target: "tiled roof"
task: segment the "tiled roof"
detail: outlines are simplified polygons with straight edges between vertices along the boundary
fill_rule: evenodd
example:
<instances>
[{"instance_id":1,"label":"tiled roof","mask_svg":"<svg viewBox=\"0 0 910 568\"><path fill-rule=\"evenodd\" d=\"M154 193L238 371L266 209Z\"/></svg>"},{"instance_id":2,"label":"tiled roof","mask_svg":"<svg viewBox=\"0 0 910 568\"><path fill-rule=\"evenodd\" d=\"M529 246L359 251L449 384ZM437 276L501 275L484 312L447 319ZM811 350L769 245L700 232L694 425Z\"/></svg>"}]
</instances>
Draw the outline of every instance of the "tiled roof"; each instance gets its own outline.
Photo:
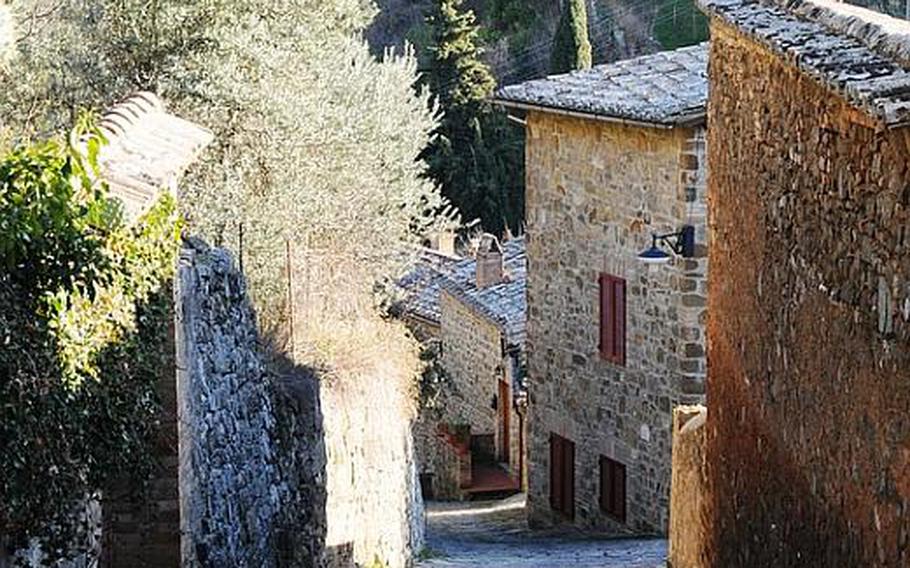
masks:
<instances>
[{"instance_id":1,"label":"tiled roof","mask_svg":"<svg viewBox=\"0 0 910 568\"><path fill-rule=\"evenodd\" d=\"M444 255L432 250L426 249L422 253L415 267L406 275L397 282L398 286L403 294L403 299L397 307L403 313L423 320L438 325L440 321L439 296L441 278L450 271L453 266L463 259Z\"/></svg>"},{"instance_id":2,"label":"tiled roof","mask_svg":"<svg viewBox=\"0 0 910 568\"><path fill-rule=\"evenodd\" d=\"M509 344L520 346L524 345L527 307L526 300L527 268L524 238L517 238L503 243L504 264L506 279L503 283L478 289L476 285L476 262L474 258L454 259L430 252L424 254L415 269L397 283L406 296L398 307L403 314L418 318L438 325L441 319L439 295L443 289L464 303L479 315L500 326Z\"/></svg>"},{"instance_id":3,"label":"tiled roof","mask_svg":"<svg viewBox=\"0 0 910 568\"><path fill-rule=\"evenodd\" d=\"M525 250L525 239L521 237L506 242L502 245L505 279L502 283L481 288L476 287L476 261L472 258L466 259L454 265L449 273L443 276L440 281L440 287L464 303L479 315L500 326L509 345L523 347L526 333L527 305L526 295L527 285L527 260Z\"/></svg>"},{"instance_id":4,"label":"tiled roof","mask_svg":"<svg viewBox=\"0 0 910 568\"><path fill-rule=\"evenodd\" d=\"M168 113L162 101L155 94L142 92L113 107L103 116L100 127L109 142L100 149L98 160L102 178L110 185L111 194L122 200L127 217L134 218L140 215L155 201L162 190L176 191L176 180L214 138L211 132L195 124Z\"/></svg>"},{"instance_id":5,"label":"tiled roof","mask_svg":"<svg viewBox=\"0 0 910 568\"><path fill-rule=\"evenodd\" d=\"M593 68L504 87L497 91L496 100L506 106L570 112L587 116L630 122L670 126L704 121L708 91L707 70L707 43L599 66Z\"/></svg>"},{"instance_id":6,"label":"tiled roof","mask_svg":"<svg viewBox=\"0 0 910 568\"><path fill-rule=\"evenodd\" d=\"M864 9L824 0L697 0L703 10L745 33L781 56L787 61L842 96L850 103L890 128L910 124L910 73L904 67L910 59L910 23Z\"/></svg>"}]
</instances>

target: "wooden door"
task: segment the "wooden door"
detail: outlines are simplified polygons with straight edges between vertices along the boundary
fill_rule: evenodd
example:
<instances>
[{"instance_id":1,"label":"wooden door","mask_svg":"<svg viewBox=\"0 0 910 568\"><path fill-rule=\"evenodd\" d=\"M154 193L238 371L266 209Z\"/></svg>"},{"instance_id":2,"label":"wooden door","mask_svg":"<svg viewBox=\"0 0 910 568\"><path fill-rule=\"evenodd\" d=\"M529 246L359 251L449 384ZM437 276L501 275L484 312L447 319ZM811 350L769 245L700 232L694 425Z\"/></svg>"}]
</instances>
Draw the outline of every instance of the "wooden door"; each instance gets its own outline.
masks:
<instances>
[{"instance_id":1,"label":"wooden door","mask_svg":"<svg viewBox=\"0 0 910 568\"><path fill-rule=\"evenodd\" d=\"M575 443L551 432L550 441L550 500L552 509L562 514L569 519L574 519L575 451Z\"/></svg>"},{"instance_id":2,"label":"wooden door","mask_svg":"<svg viewBox=\"0 0 910 568\"><path fill-rule=\"evenodd\" d=\"M510 430L511 394L508 382L500 379L498 396L499 404L499 437L498 462L508 464L510 461Z\"/></svg>"}]
</instances>

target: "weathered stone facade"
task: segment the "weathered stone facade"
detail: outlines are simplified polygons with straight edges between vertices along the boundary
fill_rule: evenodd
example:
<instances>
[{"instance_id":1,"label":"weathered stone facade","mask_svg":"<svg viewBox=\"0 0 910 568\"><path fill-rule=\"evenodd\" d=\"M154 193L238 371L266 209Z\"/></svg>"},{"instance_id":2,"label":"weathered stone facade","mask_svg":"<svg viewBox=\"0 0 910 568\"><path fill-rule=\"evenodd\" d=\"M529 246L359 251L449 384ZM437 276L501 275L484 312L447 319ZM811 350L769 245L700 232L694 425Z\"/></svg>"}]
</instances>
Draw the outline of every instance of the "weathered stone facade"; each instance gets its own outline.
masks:
<instances>
[{"instance_id":1,"label":"weathered stone facade","mask_svg":"<svg viewBox=\"0 0 910 568\"><path fill-rule=\"evenodd\" d=\"M707 556L709 566L909 566L910 556L910 308L910 131L886 128L876 118L858 110L812 75L798 70L795 57L782 56L717 18L712 24L709 186L713 232L709 304L710 407L707 446L713 516ZM908 25L894 23L904 43Z\"/></svg>"},{"instance_id":2,"label":"weathered stone facade","mask_svg":"<svg viewBox=\"0 0 910 568\"><path fill-rule=\"evenodd\" d=\"M450 293L443 291L440 296L440 303L442 316L440 337L443 345L442 362L452 381L452 391L447 397L445 420L454 424L470 424L472 435L495 435L497 422L496 398L499 377L504 377L504 365L503 342L499 326L480 316Z\"/></svg>"},{"instance_id":3,"label":"weathered stone facade","mask_svg":"<svg viewBox=\"0 0 910 568\"><path fill-rule=\"evenodd\" d=\"M383 373L381 368L374 373L341 377L321 383L321 395L325 418L327 458L327 502L329 567L352 568L355 564L368 566L377 559L392 568L403 568L410 565L423 546L424 536L423 502L420 493L412 430L413 424L412 395L403 388L408 378Z\"/></svg>"},{"instance_id":4,"label":"weathered stone facade","mask_svg":"<svg viewBox=\"0 0 910 568\"><path fill-rule=\"evenodd\" d=\"M705 566L704 558L710 521L707 507L708 493L705 471L706 451L707 409L703 406L682 406L674 409L672 461L671 503L668 564L672 568L701 568Z\"/></svg>"},{"instance_id":5,"label":"weathered stone facade","mask_svg":"<svg viewBox=\"0 0 910 568\"><path fill-rule=\"evenodd\" d=\"M706 369L704 343L708 235L705 223L705 141L702 128L680 126L669 128L634 126L532 110L527 117L528 374L530 403L529 519L536 526L565 522L549 505L549 446L551 432L575 442L575 525L615 534L667 532L671 453L672 408L679 404L701 402ZM627 281L626 366L618 366L603 359L599 351L600 277L603 272ZM664 266L647 266L636 255L651 244L651 234L677 231L685 223L697 227L696 258L677 259ZM600 509L599 464L601 455L626 465L627 522L619 523Z\"/></svg>"},{"instance_id":6,"label":"weathered stone facade","mask_svg":"<svg viewBox=\"0 0 910 568\"><path fill-rule=\"evenodd\" d=\"M246 293L244 277L233 266L229 253L190 239L181 252L176 289L177 401L178 405L180 525L182 566L197 567L246 566L322 566L325 534L325 450L322 437L322 420L314 377L308 375L290 376L280 381L268 373L261 353L255 319Z\"/></svg>"}]
</instances>

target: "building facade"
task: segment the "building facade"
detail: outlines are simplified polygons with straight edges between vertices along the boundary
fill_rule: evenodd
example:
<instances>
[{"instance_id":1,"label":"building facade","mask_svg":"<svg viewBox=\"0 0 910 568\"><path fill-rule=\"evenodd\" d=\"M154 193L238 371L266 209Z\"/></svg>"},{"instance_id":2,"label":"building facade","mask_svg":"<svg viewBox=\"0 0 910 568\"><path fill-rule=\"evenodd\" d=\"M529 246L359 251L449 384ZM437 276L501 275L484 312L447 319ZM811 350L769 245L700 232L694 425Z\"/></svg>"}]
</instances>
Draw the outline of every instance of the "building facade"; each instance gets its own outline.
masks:
<instances>
[{"instance_id":1,"label":"building facade","mask_svg":"<svg viewBox=\"0 0 910 568\"><path fill-rule=\"evenodd\" d=\"M518 491L525 483L526 401L523 377L526 307L526 263L524 238L501 242L491 235L483 235L476 244L474 252L459 261L438 264L435 253L427 258L401 283L407 296L399 310L400 314L419 335L431 335L437 347L442 377L431 405L422 409L416 432L418 459L425 486L432 486L432 497L440 499L461 499L477 493L503 493Z\"/></svg>"},{"instance_id":2,"label":"building facade","mask_svg":"<svg viewBox=\"0 0 910 568\"><path fill-rule=\"evenodd\" d=\"M670 481L672 408L677 404L701 402L706 369L704 339L708 237L705 220L705 146L704 129L707 47L702 45L504 88L498 94L499 103L524 114L527 125L527 190L529 449L528 517L534 527L566 523L609 534L650 534L666 532ZM652 235L676 232L685 225L695 226L697 246L691 258L675 258L663 266L645 265L637 256L652 243Z\"/></svg>"},{"instance_id":3,"label":"building facade","mask_svg":"<svg viewBox=\"0 0 910 568\"><path fill-rule=\"evenodd\" d=\"M704 561L705 566L910 566L910 287L910 59L910 23L833 2L788 1L701 0L712 21L709 135L709 190L714 238L711 249L707 458L709 532Z\"/></svg>"}]
</instances>

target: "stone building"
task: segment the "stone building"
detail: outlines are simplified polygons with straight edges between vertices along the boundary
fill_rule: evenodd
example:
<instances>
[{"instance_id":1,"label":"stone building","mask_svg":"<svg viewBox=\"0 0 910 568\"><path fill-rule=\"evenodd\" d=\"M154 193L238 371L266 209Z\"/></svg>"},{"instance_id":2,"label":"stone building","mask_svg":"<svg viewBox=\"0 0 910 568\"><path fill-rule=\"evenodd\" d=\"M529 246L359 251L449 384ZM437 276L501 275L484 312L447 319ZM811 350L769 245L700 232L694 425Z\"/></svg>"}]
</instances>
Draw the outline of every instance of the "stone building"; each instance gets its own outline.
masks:
<instances>
[{"instance_id":1,"label":"stone building","mask_svg":"<svg viewBox=\"0 0 910 568\"><path fill-rule=\"evenodd\" d=\"M526 263L524 238L513 239L501 244L493 235L482 235L473 255L451 264L428 265L426 260L403 283L409 291L402 310L403 316L420 331L433 326L439 351L439 362L446 377L433 408L423 410L417 434L420 469L436 498L461 498L471 494L515 491L522 487L525 479L525 417L526 403L523 379L523 355L526 314Z\"/></svg>"},{"instance_id":2,"label":"stone building","mask_svg":"<svg viewBox=\"0 0 910 568\"><path fill-rule=\"evenodd\" d=\"M527 124L528 383L529 387L529 521L536 527L568 522L598 532L617 534L666 532L671 462L671 409L678 404L701 402L706 371L704 340L707 236L705 224L705 122L707 46L699 45L507 87L497 93L499 103L524 116ZM696 245L686 256L656 267L636 257L653 242L652 235L674 233L686 226L695 227Z\"/></svg>"},{"instance_id":3,"label":"stone building","mask_svg":"<svg viewBox=\"0 0 910 568\"><path fill-rule=\"evenodd\" d=\"M703 557L704 566L910 566L910 287L910 97L910 23L832 1L699 0L711 19L709 143L709 189L713 239L710 255L708 416L706 438L708 535Z\"/></svg>"}]
</instances>

